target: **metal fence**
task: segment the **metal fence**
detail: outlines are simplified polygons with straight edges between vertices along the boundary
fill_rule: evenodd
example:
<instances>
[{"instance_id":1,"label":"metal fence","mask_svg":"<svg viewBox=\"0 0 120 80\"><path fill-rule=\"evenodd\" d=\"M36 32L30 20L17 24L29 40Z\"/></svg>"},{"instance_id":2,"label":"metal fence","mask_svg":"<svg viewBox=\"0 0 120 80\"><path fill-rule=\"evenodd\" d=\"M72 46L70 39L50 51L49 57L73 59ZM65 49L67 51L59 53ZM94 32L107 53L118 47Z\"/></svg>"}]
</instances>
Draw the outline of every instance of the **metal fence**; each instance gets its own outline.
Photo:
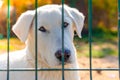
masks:
<instances>
[{"instance_id":1,"label":"metal fence","mask_svg":"<svg viewBox=\"0 0 120 80\"><path fill-rule=\"evenodd\" d=\"M7 71L7 80L9 80L10 71L35 71L35 80L38 80L38 71L62 71L62 80L66 80L64 78L64 71L89 71L90 73L90 80L93 80L93 77L92 72L95 71L99 70L102 71L118 71L119 73L119 80L120 80L120 0L118 0L118 42L119 40L118 47L118 55L119 59L118 63L119 61L118 65L119 63L119 68L109 68L111 69L107 68L100 68L102 69L96 68L92 68L92 0L88 0L88 19L89 35L89 56L90 54L89 59L90 66L89 68L75 69L64 69L64 56L62 56L62 69L40 69L36 66L38 65L37 58L37 10L38 4L37 2L39 1L35 0L35 9L36 7L35 14L36 14L35 17L35 27L36 25L35 31L36 29L35 34L35 46L36 44L35 51L35 69L22 69L24 68L20 69L10 69L9 66L10 62L9 64L9 49L10 33L10 0L8 0L8 7L7 22L7 36L8 34L7 39L7 45L8 43L7 52L8 53L7 60L7 69L0 69L0 71ZM63 25L64 19L64 15L62 15L62 25L61 24L62 28L62 52L64 52L64 30ZM64 13L64 0L61 0L62 6L62 14Z\"/></svg>"}]
</instances>

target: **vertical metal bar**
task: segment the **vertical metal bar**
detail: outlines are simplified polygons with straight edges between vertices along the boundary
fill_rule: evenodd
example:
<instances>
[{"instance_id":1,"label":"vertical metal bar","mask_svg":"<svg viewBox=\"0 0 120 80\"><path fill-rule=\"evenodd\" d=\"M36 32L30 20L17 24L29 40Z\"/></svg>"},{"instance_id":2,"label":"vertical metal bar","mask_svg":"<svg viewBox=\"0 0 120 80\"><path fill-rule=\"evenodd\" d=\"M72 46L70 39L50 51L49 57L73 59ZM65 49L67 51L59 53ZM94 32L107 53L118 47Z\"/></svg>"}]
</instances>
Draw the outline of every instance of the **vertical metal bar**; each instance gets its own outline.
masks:
<instances>
[{"instance_id":1,"label":"vertical metal bar","mask_svg":"<svg viewBox=\"0 0 120 80\"><path fill-rule=\"evenodd\" d=\"M118 0L118 52L119 64L119 80L120 80L120 0Z\"/></svg>"},{"instance_id":2,"label":"vertical metal bar","mask_svg":"<svg viewBox=\"0 0 120 80\"><path fill-rule=\"evenodd\" d=\"M89 32L89 50L90 58L89 56L90 60L90 80L92 80L92 0L88 0L88 18Z\"/></svg>"},{"instance_id":3,"label":"vertical metal bar","mask_svg":"<svg viewBox=\"0 0 120 80\"><path fill-rule=\"evenodd\" d=\"M62 80L64 80L64 0L62 0Z\"/></svg>"},{"instance_id":4,"label":"vertical metal bar","mask_svg":"<svg viewBox=\"0 0 120 80\"><path fill-rule=\"evenodd\" d=\"M10 46L9 48L10 38L10 0L7 0L8 11L7 12L7 80L9 80L9 54L10 48L9 50Z\"/></svg>"},{"instance_id":5,"label":"vertical metal bar","mask_svg":"<svg viewBox=\"0 0 120 80\"><path fill-rule=\"evenodd\" d=\"M37 54L38 49L37 45L38 47L37 42L37 10L38 4L38 0L35 0L35 80L38 80L38 69L37 71L38 67L38 59Z\"/></svg>"}]
</instances>

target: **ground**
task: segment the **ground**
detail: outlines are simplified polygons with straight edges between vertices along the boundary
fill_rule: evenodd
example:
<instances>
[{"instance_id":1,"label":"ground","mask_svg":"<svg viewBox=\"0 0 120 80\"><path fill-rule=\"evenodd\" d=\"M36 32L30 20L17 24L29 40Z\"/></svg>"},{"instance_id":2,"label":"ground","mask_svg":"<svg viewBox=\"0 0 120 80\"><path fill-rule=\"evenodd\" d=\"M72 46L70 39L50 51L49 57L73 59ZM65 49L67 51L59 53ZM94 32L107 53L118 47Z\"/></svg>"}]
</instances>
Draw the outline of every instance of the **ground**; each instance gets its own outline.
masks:
<instances>
[{"instance_id":1,"label":"ground","mask_svg":"<svg viewBox=\"0 0 120 80\"><path fill-rule=\"evenodd\" d=\"M108 57L100 58L93 58L92 61L92 67L95 68L118 68L118 58L116 57L110 56L106 56ZM94 80L119 80L119 76L118 78L119 74L118 73L120 72L116 71L93 71L93 77L92 75L93 79ZM81 68L89 68L89 58L83 57L82 57L78 59L80 67ZM90 80L90 74L89 73L91 72L87 71L80 71L81 80Z\"/></svg>"}]
</instances>

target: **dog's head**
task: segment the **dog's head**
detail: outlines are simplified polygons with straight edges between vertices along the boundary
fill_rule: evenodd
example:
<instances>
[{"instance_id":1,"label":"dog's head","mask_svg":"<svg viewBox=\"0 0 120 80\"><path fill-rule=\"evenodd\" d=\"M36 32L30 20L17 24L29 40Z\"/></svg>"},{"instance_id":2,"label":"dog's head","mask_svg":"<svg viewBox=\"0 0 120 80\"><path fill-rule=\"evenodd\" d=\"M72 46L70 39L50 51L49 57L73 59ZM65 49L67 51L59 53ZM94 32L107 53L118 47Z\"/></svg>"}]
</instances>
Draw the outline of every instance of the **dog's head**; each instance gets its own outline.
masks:
<instances>
[{"instance_id":1,"label":"dog's head","mask_svg":"<svg viewBox=\"0 0 120 80\"><path fill-rule=\"evenodd\" d=\"M62 59L62 6L60 5L47 5L42 7L41 7L37 9L37 35L38 43L37 41L38 50L38 54L42 60L46 62L48 65L53 66L57 66L61 64ZM77 9L73 8L71 8L65 5L64 8L64 44L64 62L65 64L69 63L73 63L75 62L76 54L74 47L73 40L74 34L74 30L76 31L79 37L81 37L81 33L83 26L84 22L84 18L83 14L78 11ZM22 42L24 42L27 40L28 43L26 44L30 49L28 50L34 54L32 51L36 50L35 49L35 10L30 10L32 11L27 11L22 14L18 19L18 20L14 26L13 25L13 30L15 34L19 37Z\"/></svg>"}]
</instances>

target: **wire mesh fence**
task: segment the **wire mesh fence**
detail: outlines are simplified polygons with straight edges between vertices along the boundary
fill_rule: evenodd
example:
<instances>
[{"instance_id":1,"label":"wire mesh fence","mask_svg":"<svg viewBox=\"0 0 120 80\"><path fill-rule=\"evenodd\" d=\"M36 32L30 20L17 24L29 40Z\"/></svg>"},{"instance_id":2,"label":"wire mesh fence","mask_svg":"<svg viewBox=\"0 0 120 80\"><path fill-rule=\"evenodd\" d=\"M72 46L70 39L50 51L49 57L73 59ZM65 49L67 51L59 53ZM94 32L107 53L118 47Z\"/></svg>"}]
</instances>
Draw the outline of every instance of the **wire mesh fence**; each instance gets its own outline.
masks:
<instances>
[{"instance_id":1,"label":"wire mesh fence","mask_svg":"<svg viewBox=\"0 0 120 80\"><path fill-rule=\"evenodd\" d=\"M38 2L39 1L35 0L35 69L33 68L24 68L14 69L10 69L9 64L10 64L9 61L9 51L10 53L9 49L10 43L9 45L10 35L10 0L8 0L8 5L7 20L7 45L8 43L7 50L7 69L0 69L0 71L4 72L5 71L7 72L7 76L6 74L7 80L11 80L9 79L10 75L10 72L13 71L35 71L35 80L39 80L38 77L38 71L62 71L62 80L65 80L64 75L64 71L89 71L90 73L90 80L93 80L93 77L92 72L95 71L118 71L119 73L119 80L120 80L120 42L118 44L118 55L119 59L118 63L119 61L118 65L119 63L119 68L109 68L111 69L107 68L92 68L92 0L88 0L88 19L89 35L89 63L90 67L89 68L71 69L65 69L64 66L64 57L63 55L65 54L62 54L62 68L60 69L39 69L38 66L38 57L36 56L38 56L37 52L38 54L37 50L38 52L37 41L38 43L37 38L37 15L38 17L37 12ZM62 6L62 18L61 22L62 20L62 26L61 24L62 28L62 53L64 53L64 25L63 27L64 19L64 0L61 0ZM120 41L120 4L120 0L118 0L118 41Z\"/></svg>"}]
</instances>

